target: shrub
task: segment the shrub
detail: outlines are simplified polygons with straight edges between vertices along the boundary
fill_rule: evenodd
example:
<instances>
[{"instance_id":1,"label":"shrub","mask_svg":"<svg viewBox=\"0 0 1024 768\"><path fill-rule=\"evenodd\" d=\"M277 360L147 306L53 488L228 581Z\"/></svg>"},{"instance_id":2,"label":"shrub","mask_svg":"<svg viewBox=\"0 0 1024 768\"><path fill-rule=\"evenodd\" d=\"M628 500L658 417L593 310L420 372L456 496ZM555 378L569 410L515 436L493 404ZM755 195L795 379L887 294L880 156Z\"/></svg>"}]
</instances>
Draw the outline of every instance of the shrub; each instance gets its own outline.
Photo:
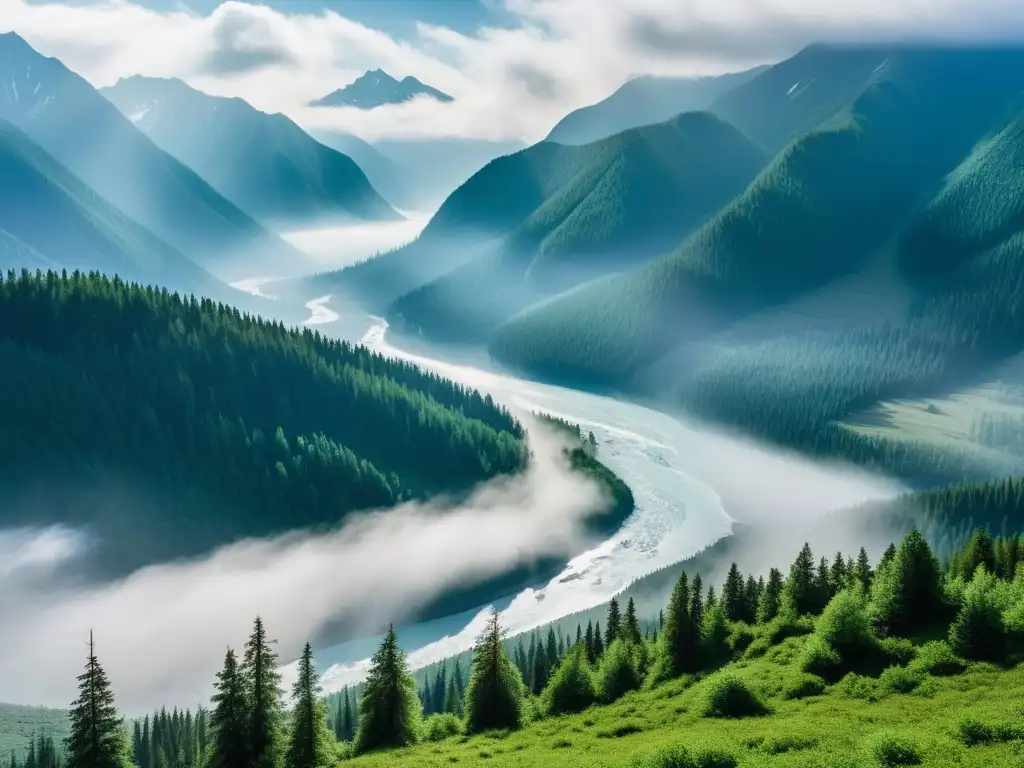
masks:
<instances>
[{"instance_id":1,"label":"shrub","mask_svg":"<svg viewBox=\"0 0 1024 768\"><path fill-rule=\"evenodd\" d=\"M814 631L814 620L810 617L795 617L788 613L783 613L764 626L763 635L771 645L777 644L791 637L795 637L809 634Z\"/></svg>"},{"instance_id":2,"label":"shrub","mask_svg":"<svg viewBox=\"0 0 1024 768\"><path fill-rule=\"evenodd\" d=\"M587 659L585 646L581 643L573 647L558 668L545 693L547 711L552 714L579 713L596 702L597 695L591 669Z\"/></svg>"},{"instance_id":3,"label":"shrub","mask_svg":"<svg viewBox=\"0 0 1024 768\"><path fill-rule=\"evenodd\" d=\"M463 726L461 721L456 715L449 713L432 714L424 719L422 727L422 737L425 741L434 742L443 740L456 735L460 735L463 731Z\"/></svg>"},{"instance_id":4,"label":"shrub","mask_svg":"<svg viewBox=\"0 0 1024 768\"><path fill-rule=\"evenodd\" d=\"M629 692L638 689L642 682L636 667L633 651L631 644L617 638L605 652L598 672L600 695L605 702L613 702Z\"/></svg>"},{"instance_id":5,"label":"shrub","mask_svg":"<svg viewBox=\"0 0 1024 768\"><path fill-rule=\"evenodd\" d=\"M733 654L742 654L748 650L755 641L759 639L755 629L746 623L735 623L731 630L728 641Z\"/></svg>"},{"instance_id":6,"label":"shrub","mask_svg":"<svg viewBox=\"0 0 1024 768\"><path fill-rule=\"evenodd\" d=\"M770 755L782 754L811 748L816 745L817 741L814 737L798 734L776 734L769 736L762 741L759 747L760 751Z\"/></svg>"},{"instance_id":7,"label":"shrub","mask_svg":"<svg viewBox=\"0 0 1024 768\"><path fill-rule=\"evenodd\" d=\"M915 659L910 665L911 669L917 670L923 673L938 676L955 675L965 670L966 666L960 659L955 656L947 643L942 641L931 641L922 646L918 651Z\"/></svg>"},{"instance_id":8,"label":"shrub","mask_svg":"<svg viewBox=\"0 0 1024 768\"><path fill-rule=\"evenodd\" d=\"M822 678L816 675L804 673L800 675L788 685L783 688L782 694L785 699L800 699L821 694L825 691L826 683Z\"/></svg>"},{"instance_id":9,"label":"shrub","mask_svg":"<svg viewBox=\"0 0 1024 768\"><path fill-rule=\"evenodd\" d=\"M859 587L845 589L837 594L827 605L815 624L815 636L837 654L843 668L848 670L876 655L878 651L878 642L873 633L870 619L867 613L865 599ZM832 664L827 653L819 650L817 661L827 665ZM812 673L816 670L806 669Z\"/></svg>"},{"instance_id":10,"label":"shrub","mask_svg":"<svg viewBox=\"0 0 1024 768\"><path fill-rule=\"evenodd\" d=\"M908 664L916 657L917 651L911 641L905 638L888 637L878 641L878 649L883 660L892 665L905 666Z\"/></svg>"},{"instance_id":11,"label":"shrub","mask_svg":"<svg viewBox=\"0 0 1024 768\"><path fill-rule=\"evenodd\" d=\"M643 730L642 726L634 722L627 722L610 729L603 729L596 732L595 736L599 738L620 738L642 732Z\"/></svg>"},{"instance_id":12,"label":"shrub","mask_svg":"<svg viewBox=\"0 0 1024 768\"><path fill-rule=\"evenodd\" d=\"M923 673L900 666L891 666L883 671L879 679L880 686L887 691L897 693L909 693L918 687L923 679Z\"/></svg>"},{"instance_id":13,"label":"shrub","mask_svg":"<svg viewBox=\"0 0 1024 768\"><path fill-rule=\"evenodd\" d=\"M738 761L733 753L719 748L702 748L692 749L680 744L665 746L650 753L635 758L632 763L633 768L736 768Z\"/></svg>"},{"instance_id":14,"label":"shrub","mask_svg":"<svg viewBox=\"0 0 1024 768\"><path fill-rule=\"evenodd\" d=\"M741 680L730 674L720 674L710 679L707 684L706 695L701 714L706 717L735 718L766 715L770 712L769 707Z\"/></svg>"},{"instance_id":15,"label":"shrub","mask_svg":"<svg viewBox=\"0 0 1024 768\"><path fill-rule=\"evenodd\" d=\"M880 734L873 739L870 745L870 752L877 765L883 768L896 768L900 766L912 766L921 764L922 760L919 748L915 740L908 736L896 734Z\"/></svg>"},{"instance_id":16,"label":"shrub","mask_svg":"<svg viewBox=\"0 0 1024 768\"><path fill-rule=\"evenodd\" d=\"M967 747L1017 740L1024 738L1024 728L1017 724L1009 721L994 721L982 718L972 713L968 713L962 716L955 727L955 737Z\"/></svg>"},{"instance_id":17,"label":"shrub","mask_svg":"<svg viewBox=\"0 0 1024 768\"><path fill-rule=\"evenodd\" d=\"M806 646L801 661L801 671L818 676L827 680L835 680L840 676L843 670L843 661L835 649L819 637L813 637Z\"/></svg>"},{"instance_id":18,"label":"shrub","mask_svg":"<svg viewBox=\"0 0 1024 768\"><path fill-rule=\"evenodd\" d=\"M877 681L851 672L844 676L836 685L836 690L844 697L864 700L874 702L881 698Z\"/></svg>"}]
</instances>

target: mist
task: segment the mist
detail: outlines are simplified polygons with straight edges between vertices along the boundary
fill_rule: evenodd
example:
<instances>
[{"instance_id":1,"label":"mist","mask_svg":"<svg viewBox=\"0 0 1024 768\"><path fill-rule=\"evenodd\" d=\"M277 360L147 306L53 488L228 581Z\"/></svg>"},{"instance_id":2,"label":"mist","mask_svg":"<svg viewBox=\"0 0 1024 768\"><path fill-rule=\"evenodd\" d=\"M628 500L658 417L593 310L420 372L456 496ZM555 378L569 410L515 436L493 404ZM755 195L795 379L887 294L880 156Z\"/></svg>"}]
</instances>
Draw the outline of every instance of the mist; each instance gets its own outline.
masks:
<instances>
[{"instance_id":1,"label":"mist","mask_svg":"<svg viewBox=\"0 0 1024 768\"><path fill-rule=\"evenodd\" d=\"M432 213L420 211L398 211L405 219L397 221L369 222L334 226L327 224L313 228L282 231L281 237L308 255L315 271L319 269L339 269L365 259L368 255L393 249L414 240L430 219ZM300 275L288 274L282 276L293 277Z\"/></svg>"},{"instance_id":2,"label":"mist","mask_svg":"<svg viewBox=\"0 0 1024 768\"><path fill-rule=\"evenodd\" d=\"M133 716L158 705L194 706L207 700L226 646L241 650L255 616L261 614L284 662L296 657L302 645L328 621L342 619L369 635L457 584L488 577L543 556L566 556L586 546L582 522L609 502L600 486L583 475L571 472L563 452L565 437L531 422L530 443L535 458L520 476L497 478L478 487L461 503L439 500L368 513L349 520L336 531L320 535L292 534L268 540L249 540L223 548L199 560L147 567L114 584L66 586L51 578L22 578L28 567L74 555L76 538L51 530L29 535L24 531L0 534L4 568L0 570L0 610L5 618L0 635L0 688L2 700L65 708L75 696L75 678L84 663L89 630L94 630L97 653L109 674L120 709Z\"/></svg>"}]
</instances>

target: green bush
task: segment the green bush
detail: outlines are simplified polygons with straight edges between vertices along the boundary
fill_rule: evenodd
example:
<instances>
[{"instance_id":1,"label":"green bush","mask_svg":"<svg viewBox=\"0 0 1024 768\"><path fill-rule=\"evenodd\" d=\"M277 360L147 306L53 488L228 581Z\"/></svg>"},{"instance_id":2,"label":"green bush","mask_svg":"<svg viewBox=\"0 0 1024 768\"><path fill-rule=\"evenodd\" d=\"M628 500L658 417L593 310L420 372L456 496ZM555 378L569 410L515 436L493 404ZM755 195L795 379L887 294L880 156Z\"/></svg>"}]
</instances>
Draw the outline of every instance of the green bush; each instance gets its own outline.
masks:
<instances>
[{"instance_id":1,"label":"green bush","mask_svg":"<svg viewBox=\"0 0 1024 768\"><path fill-rule=\"evenodd\" d=\"M555 715L581 712L593 704L598 699L591 669L587 659L585 645L579 644L574 646L558 668L554 677L549 683L544 695L548 713Z\"/></svg>"},{"instance_id":2,"label":"green bush","mask_svg":"<svg viewBox=\"0 0 1024 768\"><path fill-rule=\"evenodd\" d=\"M764 739L759 746L760 751L770 755L782 754L811 748L817 744L817 738L800 734L773 734Z\"/></svg>"},{"instance_id":3,"label":"green bush","mask_svg":"<svg viewBox=\"0 0 1024 768\"><path fill-rule=\"evenodd\" d=\"M1002 720L998 721L982 718L973 713L967 713L960 718L955 727L955 737L967 747L1017 740L1024 738L1024 727L1013 722Z\"/></svg>"},{"instance_id":4,"label":"green bush","mask_svg":"<svg viewBox=\"0 0 1024 768\"><path fill-rule=\"evenodd\" d=\"M737 655L745 653L752 645L755 641L760 639L755 629L746 623L738 622L732 626L729 638L729 644L733 653Z\"/></svg>"},{"instance_id":5,"label":"green bush","mask_svg":"<svg viewBox=\"0 0 1024 768\"><path fill-rule=\"evenodd\" d=\"M440 741L463 733L463 725L461 721L456 715L449 713L440 713L431 715L424 719L421 733L424 740L430 742Z\"/></svg>"},{"instance_id":6,"label":"green bush","mask_svg":"<svg viewBox=\"0 0 1024 768\"><path fill-rule=\"evenodd\" d=\"M871 742L869 747L871 755L880 768L896 768L900 766L912 766L922 764L922 759L919 747L914 739L908 736L890 733L877 735Z\"/></svg>"},{"instance_id":7,"label":"green bush","mask_svg":"<svg viewBox=\"0 0 1024 768\"><path fill-rule=\"evenodd\" d=\"M1007 649L1007 635L1000 609L996 601L994 591L996 578L980 567L965 591L960 609L949 631L949 643L953 651L967 659L997 662L1005 661Z\"/></svg>"},{"instance_id":8,"label":"green bush","mask_svg":"<svg viewBox=\"0 0 1024 768\"><path fill-rule=\"evenodd\" d=\"M836 690L843 696L847 698L860 699L872 702L877 701L881 698L878 681L852 672L844 676L836 685Z\"/></svg>"},{"instance_id":9,"label":"green bush","mask_svg":"<svg viewBox=\"0 0 1024 768\"><path fill-rule=\"evenodd\" d=\"M888 637L878 641L878 649L880 652L881 659L892 665L905 666L912 662L918 652L910 640L905 638L892 637Z\"/></svg>"},{"instance_id":10,"label":"green bush","mask_svg":"<svg viewBox=\"0 0 1024 768\"><path fill-rule=\"evenodd\" d=\"M835 649L820 637L814 637L806 645L802 656L800 668L803 672L818 676L826 680L834 680L840 677L844 669L843 660Z\"/></svg>"},{"instance_id":11,"label":"green bush","mask_svg":"<svg viewBox=\"0 0 1024 768\"><path fill-rule=\"evenodd\" d=\"M847 667L873 655L877 649L877 643L866 608L866 603L860 589L848 588L838 593L828 604L816 622L814 634L835 651Z\"/></svg>"},{"instance_id":12,"label":"green bush","mask_svg":"<svg viewBox=\"0 0 1024 768\"><path fill-rule=\"evenodd\" d=\"M923 672L899 666L891 666L884 670L879 678L879 684L884 690L895 693L909 693L918 687L923 680Z\"/></svg>"},{"instance_id":13,"label":"green bush","mask_svg":"<svg viewBox=\"0 0 1024 768\"><path fill-rule=\"evenodd\" d=\"M787 699L800 699L812 696L820 695L824 692L826 685L825 681L819 676L807 673L803 673L782 689L782 696Z\"/></svg>"},{"instance_id":14,"label":"green bush","mask_svg":"<svg viewBox=\"0 0 1024 768\"><path fill-rule=\"evenodd\" d=\"M954 675L963 672L966 666L962 660L955 656L947 643L942 641L931 641L919 648L916 657L910 664L910 668L929 675L942 676Z\"/></svg>"},{"instance_id":15,"label":"green bush","mask_svg":"<svg viewBox=\"0 0 1024 768\"><path fill-rule=\"evenodd\" d=\"M812 617L795 617L787 613L783 613L764 626L763 635L771 645L776 645L791 637L803 636L812 633L815 627L815 623Z\"/></svg>"},{"instance_id":16,"label":"green bush","mask_svg":"<svg viewBox=\"0 0 1024 768\"><path fill-rule=\"evenodd\" d=\"M633 650L630 644L617 638L605 652L598 671L598 686L602 700L606 702L611 702L620 698L627 693L640 688L642 681L637 670Z\"/></svg>"},{"instance_id":17,"label":"green bush","mask_svg":"<svg viewBox=\"0 0 1024 768\"><path fill-rule=\"evenodd\" d=\"M702 713L704 717L738 718L770 714L770 709L766 703L740 679L728 673L722 673L708 680Z\"/></svg>"},{"instance_id":18,"label":"green bush","mask_svg":"<svg viewBox=\"0 0 1024 768\"><path fill-rule=\"evenodd\" d=\"M633 768L735 768L739 764L735 755L728 751L718 748L702 748L692 749L680 744L665 746L647 754L635 758L632 763Z\"/></svg>"}]
</instances>

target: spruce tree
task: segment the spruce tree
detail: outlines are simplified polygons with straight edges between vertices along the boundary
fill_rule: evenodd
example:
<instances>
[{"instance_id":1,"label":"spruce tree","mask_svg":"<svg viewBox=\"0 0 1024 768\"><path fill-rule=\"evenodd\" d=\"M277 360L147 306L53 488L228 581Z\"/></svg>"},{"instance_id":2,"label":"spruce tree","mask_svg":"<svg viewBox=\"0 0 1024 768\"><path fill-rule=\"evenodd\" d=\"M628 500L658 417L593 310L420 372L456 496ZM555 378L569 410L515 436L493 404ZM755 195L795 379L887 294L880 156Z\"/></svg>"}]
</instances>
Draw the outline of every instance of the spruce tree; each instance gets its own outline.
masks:
<instances>
[{"instance_id":1,"label":"spruce tree","mask_svg":"<svg viewBox=\"0 0 1024 768\"><path fill-rule=\"evenodd\" d=\"M93 635L90 631L88 653L85 670L78 678L79 686L79 697L73 702L69 713L70 733L66 742L66 768L128 768L131 764L128 741L122 719L118 716L110 683L95 654Z\"/></svg>"},{"instance_id":2,"label":"spruce tree","mask_svg":"<svg viewBox=\"0 0 1024 768\"><path fill-rule=\"evenodd\" d=\"M355 723L355 719L349 690L346 685L342 710L342 733L341 740L348 742L352 741L356 732Z\"/></svg>"},{"instance_id":3,"label":"spruce tree","mask_svg":"<svg viewBox=\"0 0 1024 768\"><path fill-rule=\"evenodd\" d=\"M360 705L358 728L355 738L355 751L359 753L382 748L403 746L413 743L418 739L422 710L416 691L416 684L409 672L404 652L399 647L393 627L389 627L380 647L372 658Z\"/></svg>"},{"instance_id":4,"label":"spruce tree","mask_svg":"<svg viewBox=\"0 0 1024 768\"><path fill-rule=\"evenodd\" d=\"M763 577L755 579L752 574L748 576L744 589L743 604L743 614L742 621L749 624L754 624L756 620L757 607L760 594L764 587Z\"/></svg>"},{"instance_id":5,"label":"spruce tree","mask_svg":"<svg viewBox=\"0 0 1024 768\"><path fill-rule=\"evenodd\" d=\"M435 672L435 680L432 691L432 700L431 713L441 713L445 712L445 703L447 687L447 673L446 666L443 662Z\"/></svg>"},{"instance_id":6,"label":"spruce tree","mask_svg":"<svg viewBox=\"0 0 1024 768\"><path fill-rule=\"evenodd\" d=\"M151 768L151 747L150 724L149 714L144 717L142 731L142 743L141 747L142 751L139 763L140 768Z\"/></svg>"},{"instance_id":7,"label":"spruce tree","mask_svg":"<svg viewBox=\"0 0 1024 768\"><path fill-rule=\"evenodd\" d=\"M574 645L579 645L583 638L581 624L578 623L577 625Z\"/></svg>"},{"instance_id":8,"label":"spruce tree","mask_svg":"<svg viewBox=\"0 0 1024 768\"><path fill-rule=\"evenodd\" d=\"M521 709L523 698L523 682L518 672L509 660L502 644L503 633L496 609L489 618L487 627L477 640L468 684L465 692L466 728L468 734L491 730L518 728L521 720Z\"/></svg>"},{"instance_id":9,"label":"spruce tree","mask_svg":"<svg viewBox=\"0 0 1024 768\"><path fill-rule=\"evenodd\" d=\"M630 597L627 603L627 608L625 614L623 628L624 638L629 642L637 644L642 641L638 620L635 607L634 599Z\"/></svg>"},{"instance_id":10,"label":"spruce tree","mask_svg":"<svg viewBox=\"0 0 1024 768\"><path fill-rule=\"evenodd\" d=\"M815 600L813 610L814 614L820 614L831 599L833 595L831 583L829 561L822 555L818 564L814 579L814 588Z\"/></svg>"},{"instance_id":11,"label":"spruce tree","mask_svg":"<svg viewBox=\"0 0 1024 768\"><path fill-rule=\"evenodd\" d=\"M595 663L599 662L604 653L605 646L603 641L600 623L599 621L595 624L594 635L594 649Z\"/></svg>"},{"instance_id":12,"label":"spruce tree","mask_svg":"<svg viewBox=\"0 0 1024 768\"><path fill-rule=\"evenodd\" d=\"M797 557L791 566L789 576L786 580L783 592L783 605L786 610L796 616L815 613L818 608L820 597L815 588L815 565L812 551L808 543L805 543Z\"/></svg>"},{"instance_id":13,"label":"spruce tree","mask_svg":"<svg viewBox=\"0 0 1024 768\"><path fill-rule=\"evenodd\" d=\"M846 562L841 552L837 552L830 568L829 577L829 581L831 589L831 595L834 595L846 588L850 575L847 571Z\"/></svg>"},{"instance_id":14,"label":"spruce tree","mask_svg":"<svg viewBox=\"0 0 1024 768\"><path fill-rule=\"evenodd\" d=\"M458 716L462 715L462 704L460 695L456 685L455 677L448 678L445 701L444 712Z\"/></svg>"},{"instance_id":15,"label":"spruce tree","mask_svg":"<svg viewBox=\"0 0 1024 768\"><path fill-rule=\"evenodd\" d=\"M729 638L729 629L727 623L727 616L723 600L721 600L705 612L701 632L701 639L700 658L703 665L709 667L713 667L727 661L730 653Z\"/></svg>"},{"instance_id":16,"label":"spruce tree","mask_svg":"<svg viewBox=\"0 0 1024 768\"><path fill-rule=\"evenodd\" d=\"M861 547L859 551L855 568L855 579L859 582L866 593L870 589L873 575L868 555L865 548Z\"/></svg>"},{"instance_id":17,"label":"spruce tree","mask_svg":"<svg viewBox=\"0 0 1024 768\"><path fill-rule=\"evenodd\" d=\"M268 638L262 619L257 616L246 644L241 670L247 689L249 709L248 726L249 768L280 768L284 756L282 692L280 688L281 675L277 670L277 653L270 647L276 642Z\"/></svg>"},{"instance_id":18,"label":"spruce tree","mask_svg":"<svg viewBox=\"0 0 1024 768\"><path fill-rule=\"evenodd\" d=\"M670 598L661 635L661 647L659 677L665 679L678 676L697 667L696 650L693 645L694 634L691 629L690 606L690 589L686 572L681 571Z\"/></svg>"},{"instance_id":19,"label":"spruce tree","mask_svg":"<svg viewBox=\"0 0 1024 768\"><path fill-rule=\"evenodd\" d=\"M534 657L534 663L531 675L531 691L534 695L538 695L543 691L547 684L548 676L547 655L542 644L538 643Z\"/></svg>"},{"instance_id":20,"label":"spruce tree","mask_svg":"<svg viewBox=\"0 0 1024 768\"><path fill-rule=\"evenodd\" d=\"M702 580L699 573L694 576L692 584L692 592L690 604L690 620L691 646L694 650L695 659L700 645L700 639L703 623L703 616L705 611L705 607L702 596Z\"/></svg>"},{"instance_id":21,"label":"spruce tree","mask_svg":"<svg viewBox=\"0 0 1024 768\"><path fill-rule=\"evenodd\" d=\"M621 620L619 604L616 598L612 598L609 604L604 641L605 648L610 647L613 641L618 638L621 628Z\"/></svg>"},{"instance_id":22,"label":"spruce tree","mask_svg":"<svg viewBox=\"0 0 1024 768\"><path fill-rule=\"evenodd\" d=\"M213 743L209 756L209 768L246 768L249 760L248 739L248 722L250 707L247 699L245 682L240 671L234 651L229 648L226 653L222 670L216 675L215 692L212 698L211 726L213 730Z\"/></svg>"},{"instance_id":23,"label":"spruce tree","mask_svg":"<svg viewBox=\"0 0 1024 768\"><path fill-rule=\"evenodd\" d=\"M553 627L550 627L548 633L546 647L546 659L547 675L549 680L558 664L557 642Z\"/></svg>"},{"instance_id":24,"label":"spruce tree","mask_svg":"<svg viewBox=\"0 0 1024 768\"><path fill-rule=\"evenodd\" d=\"M723 589L723 600L726 617L731 621L744 621L745 609L745 597L743 577L736 563L732 562Z\"/></svg>"},{"instance_id":25,"label":"spruce tree","mask_svg":"<svg viewBox=\"0 0 1024 768\"><path fill-rule=\"evenodd\" d=\"M589 664L593 665L596 659L594 647L594 631L592 622L588 622L588 626L585 633L584 640Z\"/></svg>"},{"instance_id":26,"label":"spruce tree","mask_svg":"<svg viewBox=\"0 0 1024 768\"><path fill-rule=\"evenodd\" d=\"M921 534L915 529L905 536L899 548L886 567L880 567L872 586L870 610L872 617L881 630L889 634L902 635L934 623L945 614L941 572L937 560Z\"/></svg>"},{"instance_id":27,"label":"spruce tree","mask_svg":"<svg viewBox=\"0 0 1024 768\"><path fill-rule=\"evenodd\" d=\"M286 762L287 768L326 768L335 762L334 740L328 727L326 707L322 697L322 690L313 663L311 646L307 641L299 660L297 678L292 691L291 733Z\"/></svg>"},{"instance_id":28,"label":"spruce tree","mask_svg":"<svg viewBox=\"0 0 1024 768\"><path fill-rule=\"evenodd\" d=\"M897 550L894 542L891 542L884 551L880 559L876 573L889 566L894 558Z\"/></svg>"},{"instance_id":29,"label":"spruce tree","mask_svg":"<svg viewBox=\"0 0 1024 768\"><path fill-rule=\"evenodd\" d=\"M987 572L996 575L996 555L994 543L990 534L986 529L978 529L972 535L963 551L960 564L959 573L953 574L969 581L974 578L978 566L984 566Z\"/></svg>"}]
</instances>

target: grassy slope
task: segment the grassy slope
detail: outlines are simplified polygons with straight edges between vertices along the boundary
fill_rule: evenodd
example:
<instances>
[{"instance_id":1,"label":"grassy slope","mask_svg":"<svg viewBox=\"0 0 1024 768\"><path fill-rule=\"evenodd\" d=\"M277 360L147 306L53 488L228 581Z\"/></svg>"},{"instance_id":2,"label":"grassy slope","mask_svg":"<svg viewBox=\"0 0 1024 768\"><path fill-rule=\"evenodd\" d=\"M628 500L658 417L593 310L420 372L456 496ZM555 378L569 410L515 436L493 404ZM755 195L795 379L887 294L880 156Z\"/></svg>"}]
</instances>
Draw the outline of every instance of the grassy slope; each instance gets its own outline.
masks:
<instances>
[{"instance_id":1,"label":"grassy slope","mask_svg":"<svg viewBox=\"0 0 1024 768\"><path fill-rule=\"evenodd\" d=\"M734 756L736 763L710 763L713 767L828 766L832 768L864 768L877 765L870 751L876 737L894 732L913 738L921 748L925 766L999 767L1017 764L1021 748L1021 740L967 747L956 736L957 723L967 714L1000 722L1020 716L1013 703L1024 697L1024 668L1004 669L977 663L960 676L930 677L909 695L877 690L877 701L851 696L842 684L831 685L823 694L787 700L784 692L799 679L799 655L808 638L798 636L773 647L763 658L732 663L726 668L766 698L775 710L770 716L739 719L707 718L700 713L710 682L671 681L652 690L628 694L610 706L592 708L578 715L541 720L513 734L487 734L470 738L456 736L446 741L359 758L347 764L355 766L434 766L484 763L497 766L576 766L617 768L668 745L683 745L693 750L717 748Z\"/></svg>"},{"instance_id":2,"label":"grassy slope","mask_svg":"<svg viewBox=\"0 0 1024 768\"><path fill-rule=\"evenodd\" d=\"M13 122L78 177L130 217L184 253L220 273L248 276L254 271L284 259L302 259L301 253L270 233L217 192L192 170L159 148L84 79L67 69L59 60L41 56L15 33L0 34L0 76L23 78L27 68L32 77L18 102L0 101L0 118ZM40 84L35 94L32 82Z\"/></svg>"},{"instance_id":3,"label":"grassy slope","mask_svg":"<svg viewBox=\"0 0 1024 768\"><path fill-rule=\"evenodd\" d=\"M579 145L594 142L632 128L663 122L680 113L704 110L729 90L749 81L762 72L766 67L758 67L745 71L712 77L690 78L673 78L639 77L628 81L605 99L569 113L556 124L544 140L570 145Z\"/></svg>"},{"instance_id":4,"label":"grassy slope","mask_svg":"<svg viewBox=\"0 0 1024 768\"><path fill-rule=\"evenodd\" d=\"M162 282L196 292L215 293L220 289L214 278L103 199L11 124L0 121L0 194L6 202L0 209L0 227L9 235L5 239L11 249L5 259L7 267L50 268L57 266L69 269L97 270L144 282ZM19 241L24 247L15 248L13 240Z\"/></svg>"},{"instance_id":5,"label":"grassy slope","mask_svg":"<svg viewBox=\"0 0 1024 768\"><path fill-rule=\"evenodd\" d=\"M200 174L219 192L259 220L293 222L311 218L346 215L365 220L397 219L397 214L371 186L363 172L349 157L312 139L301 128L282 114L271 115L258 111L243 100L209 96L177 80L133 76L100 91L127 116L141 115L135 124L162 148Z\"/></svg>"},{"instance_id":6,"label":"grassy slope","mask_svg":"<svg viewBox=\"0 0 1024 768\"><path fill-rule=\"evenodd\" d=\"M18 754L19 759L24 759L24 752L33 736L38 737L41 733L52 734L56 742L68 735L69 725L67 711L46 708L0 703L0 757L8 761L12 751Z\"/></svg>"},{"instance_id":7,"label":"grassy slope","mask_svg":"<svg viewBox=\"0 0 1024 768\"><path fill-rule=\"evenodd\" d=\"M571 158L572 168L558 188L525 219L497 250L403 296L390 307L388 315L395 325L440 340L483 340L497 323L541 298L607 272L632 267L668 249L750 183L764 163L764 155L737 130L708 113L687 113L660 124L634 129L583 147L550 152L543 144L532 149L539 158L545 155L554 168Z\"/></svg>"}]
</instances>

